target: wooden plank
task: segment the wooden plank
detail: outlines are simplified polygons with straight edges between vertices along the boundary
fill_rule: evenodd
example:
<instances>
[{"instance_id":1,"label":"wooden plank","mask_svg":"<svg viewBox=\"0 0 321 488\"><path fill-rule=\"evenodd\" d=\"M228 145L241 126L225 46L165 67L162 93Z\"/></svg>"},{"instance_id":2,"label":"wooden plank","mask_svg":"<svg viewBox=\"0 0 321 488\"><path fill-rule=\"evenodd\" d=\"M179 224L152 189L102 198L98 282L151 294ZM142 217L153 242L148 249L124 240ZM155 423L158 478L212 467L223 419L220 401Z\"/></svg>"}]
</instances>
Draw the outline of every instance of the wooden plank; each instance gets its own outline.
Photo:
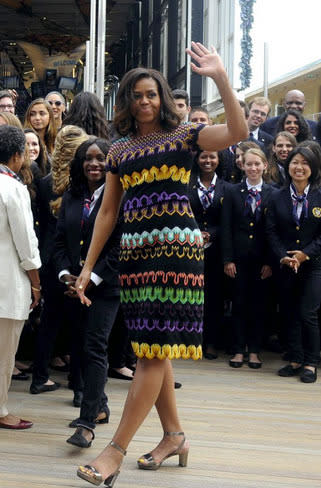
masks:
<instances>
[{"instance_id":1,"label":"wooden plank","mask_svg":"<svg viewBox=\"0 0 321 488\"><path fill-rule=\"evenodd\" d=\"M188 468L176 468L176 458L168 460L160 470L155 472L147 472L136 469L136 459L155 445L162 434L156 411L152 412L133 440L114 488L171 488L175 487L196 488L204 487L217 488L321 488L321 401L320 382L307 386L295 378L280 378L275 373L282 363L277 355L265 354L263 369L256 371L245 366L237 371L228 367L226 355L215 361L175 361L175 378L183 383L183 388L176 392L183 427L191 442L191 449ZM19 432L6 430L0 430L0 488L11 488L21 486L25 488L89 488L89 484L78 479L75 474L77 465L86 463L96 455L111 438L119 419L129 384L125 381L110 379L106 388L110 401L111 415L110 424L97 426L95 440L91 448L82 450L69 445L65 441L73 431L67 425L79 412L72 405L72 392L65 386L56 392L30 396L28 382L14 382L11 389L9 403L11 412L35 422L33 429ZM66 377L57 372L53 378L67 384Z\"/></svg>"}]
</instances>

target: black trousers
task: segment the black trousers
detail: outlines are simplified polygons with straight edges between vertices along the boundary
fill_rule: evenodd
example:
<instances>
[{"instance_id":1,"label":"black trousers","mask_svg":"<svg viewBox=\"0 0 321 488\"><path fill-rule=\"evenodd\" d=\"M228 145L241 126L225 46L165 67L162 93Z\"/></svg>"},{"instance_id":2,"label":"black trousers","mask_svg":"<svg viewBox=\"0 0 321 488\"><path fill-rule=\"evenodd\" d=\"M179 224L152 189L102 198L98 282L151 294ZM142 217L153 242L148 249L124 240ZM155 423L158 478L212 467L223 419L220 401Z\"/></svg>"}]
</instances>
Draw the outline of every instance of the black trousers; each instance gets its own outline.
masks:
<instances>
[{"instance_id":1,"label":"black trousers","mask_svg":"<svg viewBox=\"0 0 321 488\"><path fill-rule=\"evenodd\" d=\"M237 273L235 278L231 279L232 283L232 328L233 332L232 349L234 354L245 354L247 344L249 353L257 353L260 351L264 329L265 301L267 280L261 280L262 261L253 257L249 257L236 262Z\"/></svg>"},{"instance_id":2,"label":"black trousers","mask_svg":"<svg viewBox=\"0 0 321 488\"><path fill-rule=\"evenodd\" d=\"M318 312L321 300L321 263L305 262L300 267L297 274L285 266L278 270L279 284L279 294L280 312L282 320L284 321L287 333L287 343L290 361L304 364L314 366L318 364L320 359L320 333L318 319Z\"/></svg>"},{"instance_id":3,"label":"black trousers","mask_svg":"<svg viewBox=\"0 0 321 488\"><path fill-rule=\"evenodd\" d=\"M203 346L205 350L208 345L217 347L222 327L224 312L224 285L223 287L224 277L223 267L219 253L211 246L215 246L214 242L209 248L205 249L204 258L204 315L203 338Z\"/></svg>"},{"instance_id":4,"label":"black trousers","mask_svg":"<svg viewBox=\"0 0 321 488\"><path fill-rule=\"evenodd\" d=\"M80 304L80 310L79 333L76 340L79 348L78 355L80 359L81 371L83 383L83 400L81 406L80 415L78 423L93 428L95 427L95 420L99 412L103 411L107 411L107 397L104 392L104 388L107 380L108 360L107 353L109 336L115 320L119 306L119 296L113 296L107 297L95 296L92 300L92 305L88 308Z\"/></svg>"},{"instance_id":5,"label":"black trousers","mask_svg":"<svg viewBox=\"0 0 321 488\"><path fill-rule=\"evenodd\" d=\"M36 342L35 354L33 366L33 372L32 383L39 385L46 383L49 378L48 366L52 355L56 339L60 328L67 325L67 317L65 311L65 299L64 292L66 288L63 284L59 282L53 264L49 264L41 269L40 274L44 304L40 319Z\"/></svg>"}]
</instances>

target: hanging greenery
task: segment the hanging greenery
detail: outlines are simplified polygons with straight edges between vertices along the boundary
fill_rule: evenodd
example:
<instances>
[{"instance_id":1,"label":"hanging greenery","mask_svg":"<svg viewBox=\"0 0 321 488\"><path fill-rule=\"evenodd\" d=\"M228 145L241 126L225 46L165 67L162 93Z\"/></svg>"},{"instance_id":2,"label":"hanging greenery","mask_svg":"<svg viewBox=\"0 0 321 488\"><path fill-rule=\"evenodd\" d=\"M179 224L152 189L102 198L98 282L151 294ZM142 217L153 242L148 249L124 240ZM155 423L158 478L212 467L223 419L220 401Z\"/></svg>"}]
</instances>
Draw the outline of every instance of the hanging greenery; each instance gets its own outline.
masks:
<instances>
[{"instance_id":1,"label":"hanging greenery","mask_svg":"<svg viewBox=\"0 0 321 488\"><path fill-rule=\"evenodd\" d=\"M252 40L250 34L254 19L253 12L253 6L256 0L239 0L240 7L241 11L241 28L243 32L241 42L241 53L242 51L241 60L239 64L241 71L240 77L241 81L241 88L242 90L249 87L252 74L251 64L250 63L252 55Z\"/></svg>"}]
</instances>

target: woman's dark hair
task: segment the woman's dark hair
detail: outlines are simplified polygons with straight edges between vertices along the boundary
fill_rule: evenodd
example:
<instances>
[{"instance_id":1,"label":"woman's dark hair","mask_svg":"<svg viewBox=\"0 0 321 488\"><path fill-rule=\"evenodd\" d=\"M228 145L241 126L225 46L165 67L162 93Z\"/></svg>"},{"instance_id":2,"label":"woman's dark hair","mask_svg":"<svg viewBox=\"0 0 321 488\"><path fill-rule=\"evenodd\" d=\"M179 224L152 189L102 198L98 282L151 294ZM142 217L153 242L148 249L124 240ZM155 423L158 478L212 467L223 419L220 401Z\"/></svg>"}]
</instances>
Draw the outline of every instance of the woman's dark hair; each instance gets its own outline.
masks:
<instances>
[{"instance_id":1,"label":"woman's dark hair","mask_svg":"<svg viewBox=\"0 0 321 488\"><path fill-rule=\"evenodd\" d=\"M307 140L302 142L299 144L299 147L307 147L313 151L319 160L321 165L321 148L318 142L311 140Z\"/></svg>"},{"instance_id":2,"label":"woman's dark hair","mask_svg":"<svg viewBox=\"0 0 321 488\"><path fill-rule=\"evenodd\" d=\"M92 135L100 138L109 139L109 133L107 120L105 114L104 108L95 94L88 92L82 92L76 95L63 122L63 126L68 125L74 125L82 128L88 135Z\"/></svg>"},{"instance_id":3,"label":"woman's dark hair","mask_svg":"<svg viewBox=\"0 0 321 488\"><path fill-rule=\"evenodd\" d=\"M291 109L282 114L279 119L277 124L276 131L277 133L283 131L285 131L285 126L284 128L285 121L288 115L292 115L293 116L297 119L299 128L299 132L297 136L296 135L296 139L298 143L308 139L312 139L312 136L310 128L308 124L301 113L295 110Z\"/></svg>"},{"instance_id":4,"label":"woman's dark hair","mask_svg":"<svg viewBox=\"0 0 321 488\"><path fill-rule=\"evenodd\" d=\"M5 125L0 126L0 163L7 165L11 157L17 153L21 155L25 152L25 137L24 132L20 129L16 127Z\"/></svg>"},{"instance_id":5,"label":"woman's dark hair","mask_svg":"<svg viewBox=\"0 0 321 488\"><path fill-rule=\"evenodd\" d=\"M225 163L224 162L223 151L210 151L198 150L193 159L193 165L192 165L190 181L190 186L192 186L196 184L198 177L200 177L200 168L198 164L198 162L200 155L204 152L217 152L218 156L218 159L219 163L215 171L218 177L222 179L221 170L220 172L221 165Z\"/></svg>"},{"instance_id":6,"label":"woman's dark hair","mask_svg":"<svg viewBox=\"0 0 321 488\"><path fill-rule=\"evenodd\" d=\"M143 68L135 68L127 72L122 79L117 93L115 105L116 105L115 111L114 122L115 129L122 135L126 135L130 133L136 134L137 130L136 128L135 119L131 113L131 106L134 101L133 92L135 86L138 81L144 78L150 78L154 80L157 85L161 103L160 116L160 124L162 128L169 131L177 127L181 122L176 110L176 108L171 90L167 82L159 71L152 69Z\"/></svg>"},{"instance_id":7,"label":"woman's dark hair","mask_svg":"<svg viewBox=\"0 0 321 488\"><path fill-rule=\"evenodd\" d=\"M312 188L319 188L321 181L321 160L313 150L308 147L301 146L297 146L289 155L284 165L284 167L286 178L286 185L289 185L291 181L291 178L289 174L289 166L293 158L298 154L302 155L309 165L311 172L311 174L309 178L309 182Z\"/></svg>"},{"instance_id":8,"label":"woman's dark hair","mask_svg":"<svg viewBox=\"0 0 321 488\"><path fill-rule=\"evenodd\" d=\"M92 144L96 144L106 157L110 147L110 142L106 139L91 137L80 145L76 151L75 155L70 165L70 190L74 196L82 196L88 188L87 180L84 174L83 167L87 151Z\"/></svg>"},{"instance_id":9,"label":"woman's dark hair","mask_svg":"<svg viewBox=\"0 0 321 488\"><path fill-rule=\"evenodd\" d=\"M24 130L24 134L32 133L33 134L37 137L40 150L37 160L35 161L38 166L41 173L41 176L45 176L48 173L47 160L45 149L41 140L37 132L33 129L29 128L25 128Z\"/></svg>"}]
</instances>

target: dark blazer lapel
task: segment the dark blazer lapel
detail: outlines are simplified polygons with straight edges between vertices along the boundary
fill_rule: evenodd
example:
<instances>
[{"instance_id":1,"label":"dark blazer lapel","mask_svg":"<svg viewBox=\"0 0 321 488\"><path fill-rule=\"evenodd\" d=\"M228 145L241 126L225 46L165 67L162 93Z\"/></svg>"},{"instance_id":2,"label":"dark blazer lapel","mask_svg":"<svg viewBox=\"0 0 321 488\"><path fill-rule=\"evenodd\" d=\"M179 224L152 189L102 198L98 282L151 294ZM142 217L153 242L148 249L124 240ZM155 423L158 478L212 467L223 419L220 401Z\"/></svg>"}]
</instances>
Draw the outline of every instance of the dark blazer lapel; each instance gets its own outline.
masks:
<instances>
[{"instance_id":1,"label":"dark blazer lapel","mask_svg":"<svg viewBox=\"0 0 321 488\"><path fill-rule=\"evenodd\" d=\"M81 224L82 216L83 200L80 196L79 198L71 198L66 207L66 225L70 227L70 235L73 235L76 242L79 242L81 238ZM72 217L67 219L68 214Z\"/></svg>"},{"instance_id":2,"label":"dark blazer lapel","mask_svg":"<svg viewBox=\"0 0 321 488\"><path fill-rule=\"evenodd\" d=\"M212 204L213 207L217 206L218 204L221 200L224 195L224 183L221 179L217 178L216 181L215 187L214 198Z\"/></svg>"},{"instance_id":3,"label":"dark blazer lapel","mask_svg":"<svg viewBox=\"0 0 321 488\"><path fill-rule=\"evenodd\" d=\"M244 209L245 205L246 199L248 195L248 191L247 187L246 182L244 179L240 184L240 197L242 201Z\"/></svg>"}]
</instances>

